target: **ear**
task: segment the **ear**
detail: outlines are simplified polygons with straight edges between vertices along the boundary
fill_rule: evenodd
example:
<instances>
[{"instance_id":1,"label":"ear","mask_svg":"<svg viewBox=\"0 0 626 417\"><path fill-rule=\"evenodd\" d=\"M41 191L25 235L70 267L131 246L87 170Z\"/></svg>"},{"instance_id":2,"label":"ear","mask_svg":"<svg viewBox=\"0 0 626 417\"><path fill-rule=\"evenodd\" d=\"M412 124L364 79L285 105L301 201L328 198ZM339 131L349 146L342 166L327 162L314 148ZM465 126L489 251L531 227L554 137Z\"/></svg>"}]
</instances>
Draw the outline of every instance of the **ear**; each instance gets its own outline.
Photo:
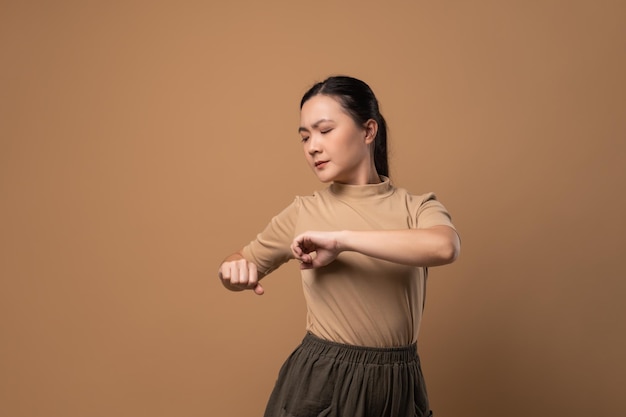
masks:
<instances>
[{"instance_id":1,"label":"ear","mask_svg":"<svg viewBox=\"0 0 626 417\"><path fill-rule=\"evenodd\" d=\"M378 123L373 119L368 119L363 126L364 127L365 137L366 144L370 144L373 143L376 137L378 129Z\"/></svg>"}]
</instances>

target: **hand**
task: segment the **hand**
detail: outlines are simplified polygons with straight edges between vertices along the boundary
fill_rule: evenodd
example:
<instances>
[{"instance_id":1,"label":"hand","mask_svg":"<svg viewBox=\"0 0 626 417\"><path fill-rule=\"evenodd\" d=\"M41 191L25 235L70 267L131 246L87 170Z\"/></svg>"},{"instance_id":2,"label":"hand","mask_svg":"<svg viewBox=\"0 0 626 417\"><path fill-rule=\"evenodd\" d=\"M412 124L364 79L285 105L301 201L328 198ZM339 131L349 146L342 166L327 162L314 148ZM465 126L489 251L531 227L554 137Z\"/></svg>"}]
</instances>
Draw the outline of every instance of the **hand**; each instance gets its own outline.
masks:
<instances>
[{"instance_id":1,"label":"hand","mask_svg":"<svg viewBox=\"0 0 626 417\"><path fill-rule=\"evenodd\" d=\"M218 272L219 277L225 287L233 291L252 290L258 295L264 294L264 288L259 284L257 268L255 264L247 261L246 259L238 259L236 260L226 261L222 263Z\"/></svg>"},{"instance_id":2,"label":"hand","mask_svg":"<svg viewBox=\"0 0 626 417\"><path fill-rule=\"evenodd\" d=\"M310 269L325 266L333 262L341 251L337 239L337 232L314 232L310 231L299 235L293 241L291 247L292 252L296 258L301 262L300 269ZM311 255L315 252L315 256Z\"/></svg>"}]
</instances>

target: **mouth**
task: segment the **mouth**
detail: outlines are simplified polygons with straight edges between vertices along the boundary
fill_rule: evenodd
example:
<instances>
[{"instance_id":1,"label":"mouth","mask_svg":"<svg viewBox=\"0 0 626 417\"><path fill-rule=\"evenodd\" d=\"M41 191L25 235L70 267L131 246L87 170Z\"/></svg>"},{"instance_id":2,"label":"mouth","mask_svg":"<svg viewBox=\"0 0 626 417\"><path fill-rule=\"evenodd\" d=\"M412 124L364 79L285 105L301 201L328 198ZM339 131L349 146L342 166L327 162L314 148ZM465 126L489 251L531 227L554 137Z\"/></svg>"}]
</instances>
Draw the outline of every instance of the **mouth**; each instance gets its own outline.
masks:
<instances>
[{"instance_id":1,"label":"mouth","mask_svg":"<svg viewBox=\"0 0 626 417\"><path fill-rule=\"evenodd\" d=\"M320 169L322 168L329 162L327 161L317 161L314 163L315 167L316 168Z\"/></svg>"}]
</instances>

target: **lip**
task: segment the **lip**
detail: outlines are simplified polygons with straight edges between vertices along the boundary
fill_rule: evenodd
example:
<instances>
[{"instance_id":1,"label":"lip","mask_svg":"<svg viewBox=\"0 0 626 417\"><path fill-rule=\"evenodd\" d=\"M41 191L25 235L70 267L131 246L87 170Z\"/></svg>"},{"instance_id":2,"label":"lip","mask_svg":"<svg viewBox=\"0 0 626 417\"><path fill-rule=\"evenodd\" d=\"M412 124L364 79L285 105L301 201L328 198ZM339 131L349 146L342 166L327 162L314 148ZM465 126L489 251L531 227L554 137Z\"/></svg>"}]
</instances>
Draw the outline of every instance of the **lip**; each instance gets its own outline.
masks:
<instances>
[{"instance_id":1,"label":"lip","mask_svg":"<svg viewBox=\"0 0 626 417\"><path fill-rule=\"evenodd\" d=\"M316 161L314 164L316 169L317 168L320 169L324 167L329 161Z\"/></svg>"}]
</instances>

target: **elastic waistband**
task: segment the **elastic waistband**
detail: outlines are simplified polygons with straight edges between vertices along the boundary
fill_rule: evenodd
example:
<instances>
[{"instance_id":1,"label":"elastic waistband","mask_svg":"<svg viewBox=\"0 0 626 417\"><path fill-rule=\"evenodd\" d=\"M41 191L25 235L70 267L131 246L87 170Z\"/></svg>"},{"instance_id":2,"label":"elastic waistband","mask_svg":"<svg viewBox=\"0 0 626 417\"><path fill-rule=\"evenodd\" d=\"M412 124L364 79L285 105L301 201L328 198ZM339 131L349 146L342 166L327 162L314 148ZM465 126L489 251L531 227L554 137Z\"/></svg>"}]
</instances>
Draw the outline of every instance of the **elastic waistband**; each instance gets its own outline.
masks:
<instances>
[{"instance_id":1,"label":"elastic waistband","mask_svg":"<svg viewBox=\"0 0 626 417\"><path fill-rule=\"evenodd\" d=\"M310 353L322 356L330 356L342 361L382 365L387 364L414 362L419 362L416 344L402 347L391 347L387 348L367 347L344 344L325 340L318 337L309 332L307 333L302 342L301 347Z\"/></svg>"}]
</instances>

